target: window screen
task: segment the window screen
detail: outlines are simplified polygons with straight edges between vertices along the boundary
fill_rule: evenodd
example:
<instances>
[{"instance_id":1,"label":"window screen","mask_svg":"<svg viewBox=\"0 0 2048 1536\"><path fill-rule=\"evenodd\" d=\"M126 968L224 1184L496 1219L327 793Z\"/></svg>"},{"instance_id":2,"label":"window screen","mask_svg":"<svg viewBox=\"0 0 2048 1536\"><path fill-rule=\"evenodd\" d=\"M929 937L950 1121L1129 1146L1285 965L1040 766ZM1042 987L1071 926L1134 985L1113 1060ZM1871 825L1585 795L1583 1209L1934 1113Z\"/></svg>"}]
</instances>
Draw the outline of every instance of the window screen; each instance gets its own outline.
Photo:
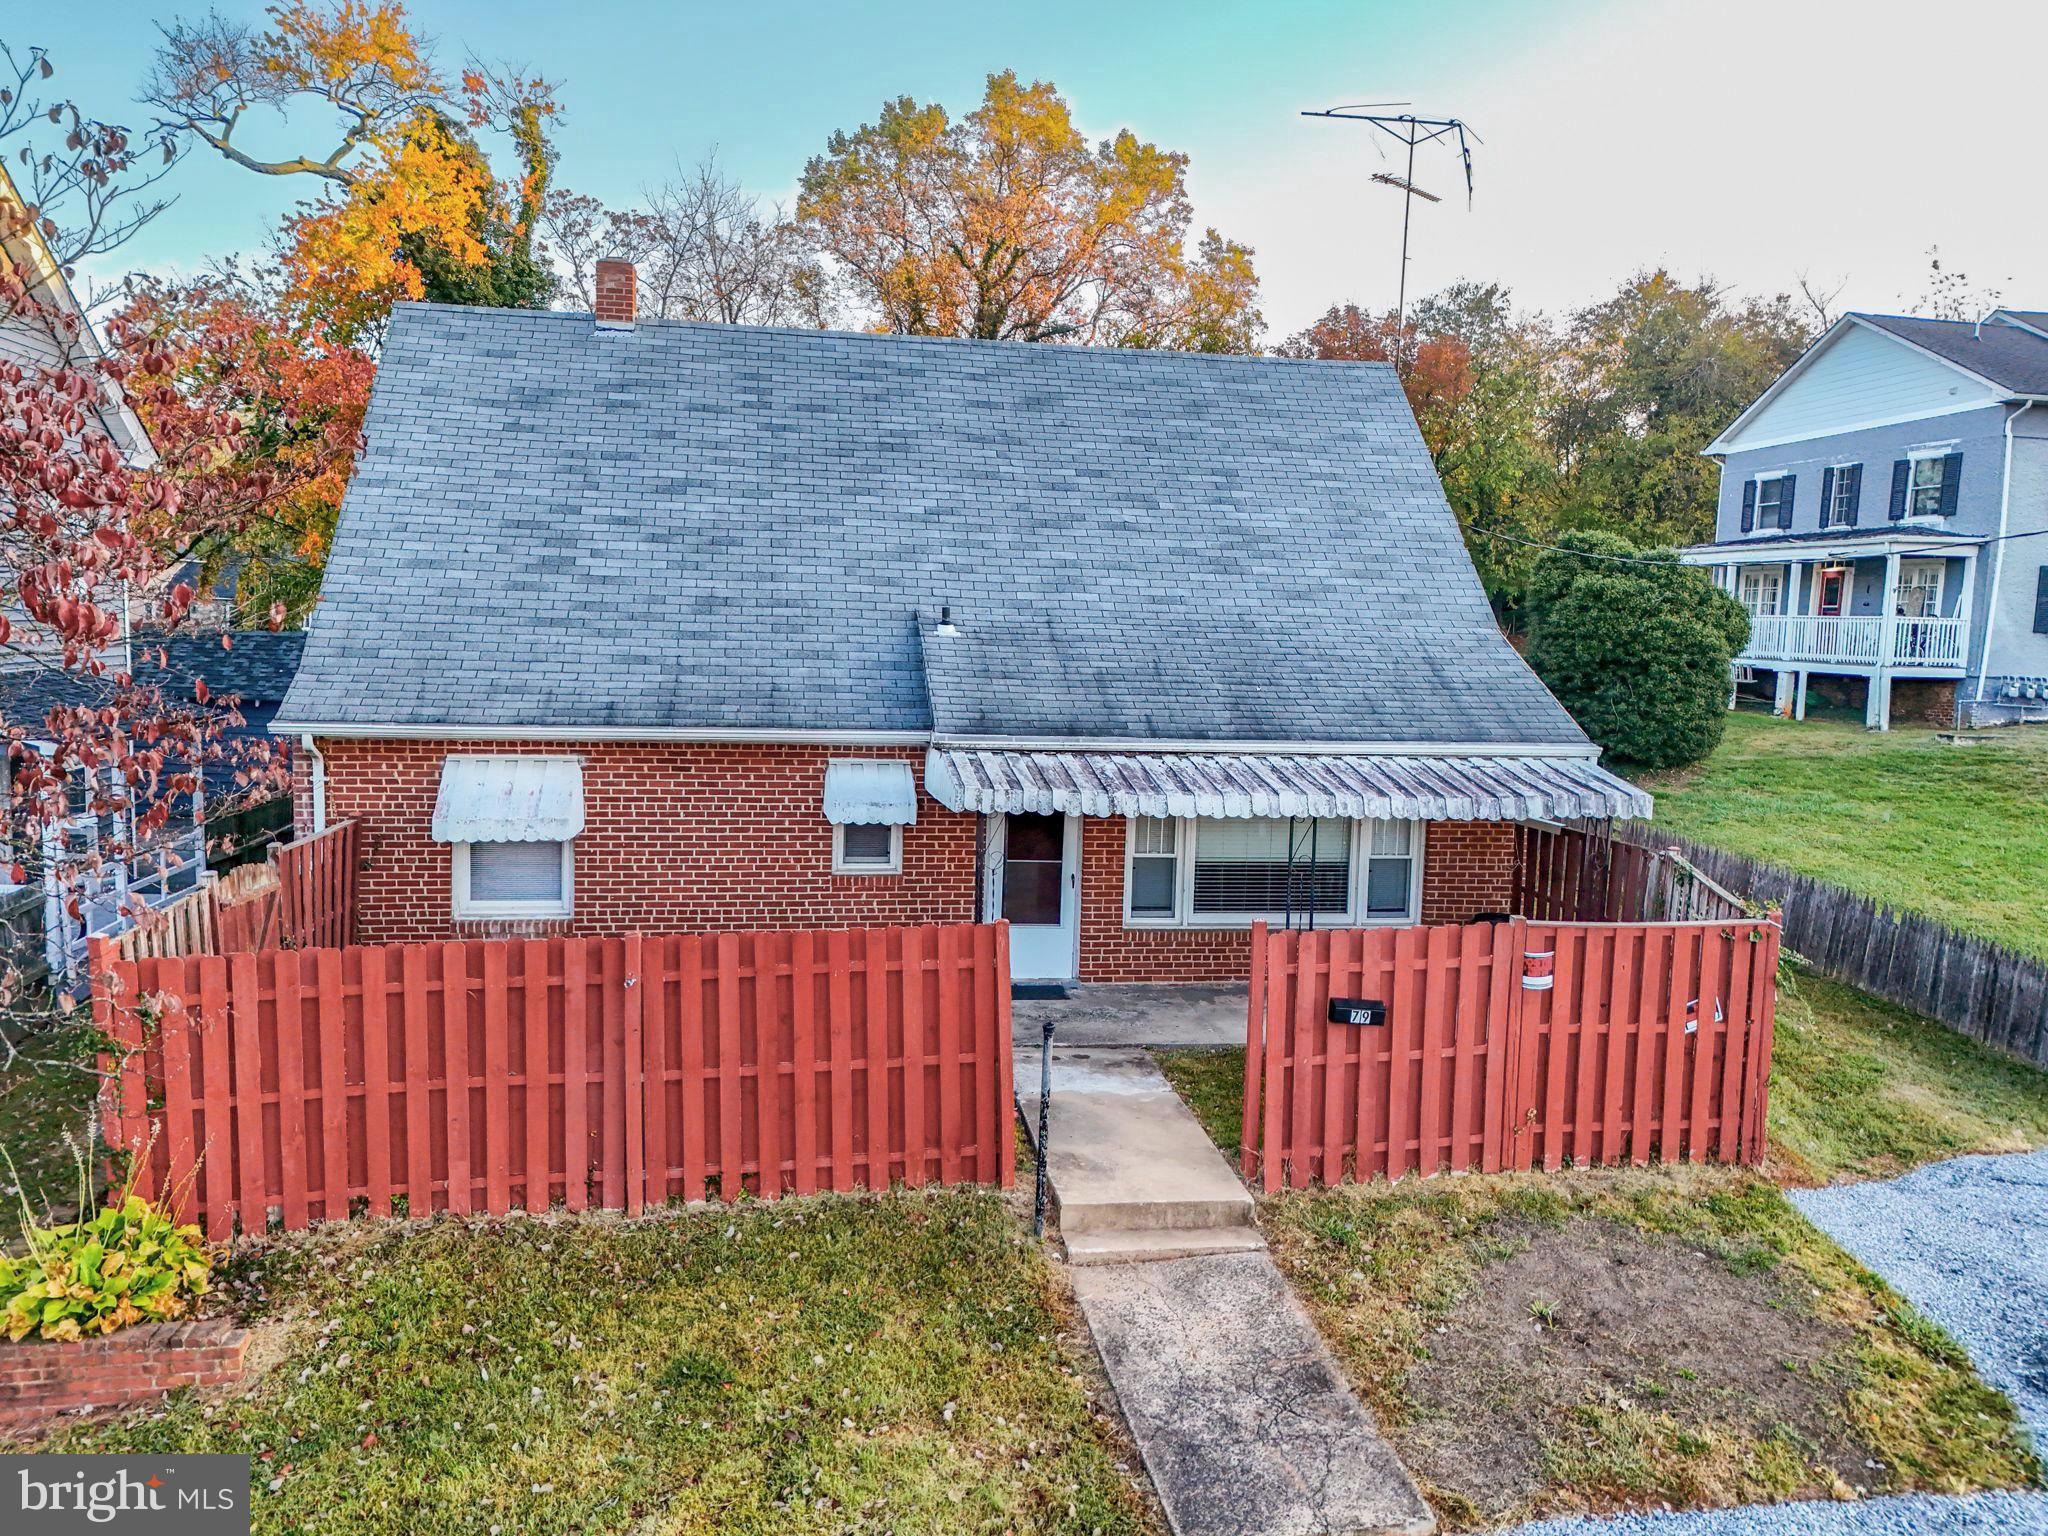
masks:
<instances>
[{"instance_id":1,"label":"window screen","mask_svg":"<svg viewBox=\"0 0 2048 1536\"><path fill-rule=\"evenodd\" d=\"M840 829L842 856L844 864L890 864L893 860L893 828L884 824L847 824Z\"/></svg>"},{"instance_id":2,"label":"window screen","mask_svg":"<svg viewBox=\"0 0 2048 1536\"><path fill-rule=\"evenodd\" d=\"M1138 818L1133 825L1128 883L1129 907L1133 916L1170 917L1176 913L1178 888L1177 823L1165 818Z\"/></svg>"},{"instance_id":3,"label":"window screen","mask_svg":"<svg viewBox=\"0 0 2048 1536\"><path fill-rule=\"evenodd\" d=\"M559 842L495 842L469 845L469 900L474 903L497 902L561 903L563 896L563 845Z\"/></svg>"}]
</instances>

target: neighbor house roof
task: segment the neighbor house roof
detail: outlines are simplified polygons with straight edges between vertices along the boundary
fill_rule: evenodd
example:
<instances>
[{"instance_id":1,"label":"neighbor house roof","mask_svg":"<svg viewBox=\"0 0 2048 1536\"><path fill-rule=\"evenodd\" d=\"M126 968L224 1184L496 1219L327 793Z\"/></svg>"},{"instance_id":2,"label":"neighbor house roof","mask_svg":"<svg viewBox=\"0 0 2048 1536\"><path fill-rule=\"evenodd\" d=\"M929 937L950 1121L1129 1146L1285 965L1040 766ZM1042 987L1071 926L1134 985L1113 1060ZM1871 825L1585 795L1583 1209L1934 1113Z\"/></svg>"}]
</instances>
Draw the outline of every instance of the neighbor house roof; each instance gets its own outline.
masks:
<instances>
[{"instance_id":1,"label":"neighbor house roof","mask_svg":"<svg viewBox=\"0 0 2048 1536\"><path fill-rule=\"evenodd\" d=\"M140 632L133 638L133 678L138 686L162 688L167 699L188 704L196 699L196 680L204 679L212 699L234 698L247 707L274 705L283 699L297 670L305 637L303 632L240 631L231 633L232 647L223 649L219 632L153 636ZM34 733L53 708L88 706L108 701L116 689L111 676L94 678L77 671L35 666L0 676L0 719ZM111 670L120 664L118 648L103 656Z\"/></svg>"},{"instance_id":2,"label":"neighbor house roof","mask_svg":"<svg viewBox=\"0 0 2048 1536\"><path fill-rule=\"evenodd\" d=\"M1996 313L1979 322L1859 313L1856 318L1922 348L1940 358L1961 367L1999 387L2023 395L2048 395L2048 338L2027 327L2026 312L2013 311L2018 323L2008 323Z\"/></svg>"},{"instance_id":3,"label":"neighbor house roof","mask_svg":"<svg viewBox=\"0 0 2048 1536\"><path fill-rule=\"evenodd\" d=\"M1499 634L1398 382L1386 366L664 323L601 331L586 314L407 305L396 311L306 653L277 729L423 734L836 733L1104 742L1536 745L1589 756L1588 741Z\"/></svg>"}]
</instances>

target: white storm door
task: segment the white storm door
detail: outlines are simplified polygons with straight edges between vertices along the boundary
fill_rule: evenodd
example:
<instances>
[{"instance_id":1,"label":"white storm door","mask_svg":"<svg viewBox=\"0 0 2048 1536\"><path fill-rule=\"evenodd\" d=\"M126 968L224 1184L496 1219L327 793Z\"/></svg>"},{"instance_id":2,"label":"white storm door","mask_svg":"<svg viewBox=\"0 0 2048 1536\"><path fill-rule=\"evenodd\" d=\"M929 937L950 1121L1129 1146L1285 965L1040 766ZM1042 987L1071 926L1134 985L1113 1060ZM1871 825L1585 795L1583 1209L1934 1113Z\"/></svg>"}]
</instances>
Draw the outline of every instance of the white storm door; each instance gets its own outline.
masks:
<instances>
[{"instance_id":1,"label":"white storm door","mask_svg":"<svg viewBox=\"0 0 2048 1536\"><path fill-rule=\"evenodd\" d=\"M1056 814L1011 813L1004 819L1000 914L1010 923L1011 972L1013 980L1071 980L1078 972L1078 818Z\"/></svg>"}]
</instances>

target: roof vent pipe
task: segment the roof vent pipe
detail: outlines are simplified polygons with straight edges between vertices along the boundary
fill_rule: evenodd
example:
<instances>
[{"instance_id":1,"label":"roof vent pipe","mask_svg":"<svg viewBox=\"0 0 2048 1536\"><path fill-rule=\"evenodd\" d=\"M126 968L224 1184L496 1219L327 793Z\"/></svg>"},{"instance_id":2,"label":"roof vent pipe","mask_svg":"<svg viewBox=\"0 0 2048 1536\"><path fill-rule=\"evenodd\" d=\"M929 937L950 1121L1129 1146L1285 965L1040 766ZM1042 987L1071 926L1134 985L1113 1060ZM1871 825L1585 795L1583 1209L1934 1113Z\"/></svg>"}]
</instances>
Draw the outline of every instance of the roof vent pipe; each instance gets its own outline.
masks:
<instances>
[{"instance_id":1,"label":"roof vent pipe","mask_svg":"<svg viewBox=\"0 0 2048 1536\"><path fill-rule=\"evenodd\" d=\"M957 637L960 631L951 618L950 605L942 605L941 611L935 633L940 636L949 637Z\"/></svg>"}]
</instances>

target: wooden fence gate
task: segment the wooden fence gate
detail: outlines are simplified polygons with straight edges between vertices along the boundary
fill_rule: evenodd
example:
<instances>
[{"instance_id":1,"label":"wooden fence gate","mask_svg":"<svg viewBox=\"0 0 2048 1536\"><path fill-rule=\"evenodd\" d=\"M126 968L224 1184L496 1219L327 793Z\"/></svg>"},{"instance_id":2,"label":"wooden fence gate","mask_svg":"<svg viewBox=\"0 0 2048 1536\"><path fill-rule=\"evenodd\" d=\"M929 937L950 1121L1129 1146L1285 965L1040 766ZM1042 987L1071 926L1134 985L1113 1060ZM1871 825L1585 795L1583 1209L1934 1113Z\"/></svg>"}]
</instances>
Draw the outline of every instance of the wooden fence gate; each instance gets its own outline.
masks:
<instances>
[{"instance_id":1,"label":"wooden fence gate","mask_svg":"<svg viewBox=\"0 0 2048 1536\"><path fill-rule=\"evenodd\" d=\"M144 1189L168 1196L213 1237L365 1214L612 1208L634 1211L667 1201L968 1181L1009 1185L1013 1177L1009 976L1004 924L838 930L472 941L101 961L94 997L96 1019L125 1049L109 1107L109 1142L142 1158Z\"/></svg>"},{"instance_id":2,"label":"wooden fence gate","mask_svg":"<svg viewBox=\"0 0 2048 1536\"><path fill-rule=\"evenodd\" d=\"M1311 931L1254 930L1244 1109L1243 1169L1269 1189L1412 1173L1685 1161L1755 1162L1762 1154L1780 933L1771 920L1660 924L1532 922L1516 919L1495 924ZM1334 1022L1348 1003L1384 1005L1377 1023Z\"/></svg>"}]
</instances>

